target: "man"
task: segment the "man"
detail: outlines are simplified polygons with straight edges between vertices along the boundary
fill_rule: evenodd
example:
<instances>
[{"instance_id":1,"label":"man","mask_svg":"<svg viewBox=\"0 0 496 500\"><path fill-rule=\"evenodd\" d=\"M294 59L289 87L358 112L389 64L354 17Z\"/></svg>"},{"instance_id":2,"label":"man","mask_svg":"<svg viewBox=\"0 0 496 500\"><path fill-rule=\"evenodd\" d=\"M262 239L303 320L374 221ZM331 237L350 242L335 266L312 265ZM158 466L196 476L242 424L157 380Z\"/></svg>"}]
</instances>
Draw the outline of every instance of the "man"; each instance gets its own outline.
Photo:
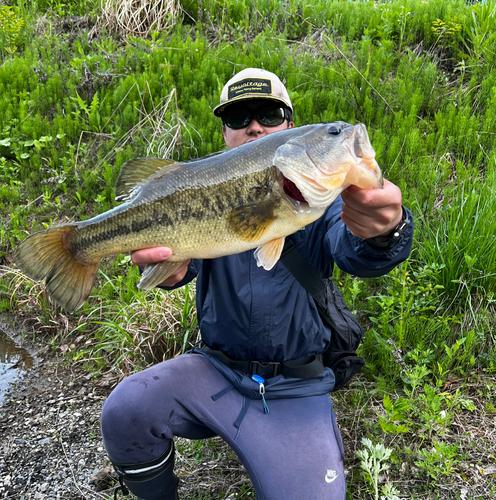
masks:
<instances>
[{"instance_id":1,"label":"man","mask_svg":"<svg viewBox=\"0 0 496 500\"><path fill-rule=\"evenodd\" d=\"M288 367L305 367L327 348L332 333L321 321L312 298L280 261L270 272L258 267L251 251L212 260L188 261L161 285L167 288L182 286L197 276L197 311L203 342L207 347L159 364L126 379L116 388L104 405L102 417L102 434L108 454L119 474L122 485L143 500L176 500L178 479L174 475L174 436L198 439L221 435L241 459L254 485L258 500L346 499L346 488L343 467L343 447L329 393L334 386L334 374L329 367L312 376L298 376L299 370L288 371ZM365 277L383 275L408 257L412 243L413 225L408 223L399 238L395 228L412 216L401 204L401 191L385 179L384 189L361 190L351 186L327 210L323 217L291 236L294 245L321 276L330 276L334 263L346 272ZM281 130L293 127L291 102L286 89L277 76L264 70L249 68L235 75L224 88L214 114L222 118L224 138L228 147L233 148ZM173 252L168 248L152 248L133 252L132 261L141 267L167 259Z\"/></svg>"}]
</instances>

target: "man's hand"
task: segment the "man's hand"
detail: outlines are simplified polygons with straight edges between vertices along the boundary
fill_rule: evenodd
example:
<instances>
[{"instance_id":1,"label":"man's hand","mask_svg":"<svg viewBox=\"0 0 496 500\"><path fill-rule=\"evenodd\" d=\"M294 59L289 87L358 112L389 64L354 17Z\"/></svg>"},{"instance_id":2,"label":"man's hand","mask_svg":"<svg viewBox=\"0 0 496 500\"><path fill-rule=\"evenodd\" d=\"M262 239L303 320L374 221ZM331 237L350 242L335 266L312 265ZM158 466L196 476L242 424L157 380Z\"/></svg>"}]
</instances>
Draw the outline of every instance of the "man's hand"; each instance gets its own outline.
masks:
<instances>
[{"instance_id":1,"label":"man's hand","mask_svg":"<svg viewBox=\"0 0 496 500\"><path fill-rule=\"evenodd\" d=\"M385 179L383 189L371 189L363 190L355 186L350 186L342 193L343 203L341 218L353 235L363 239L371 238L375 238L379 241L388 239L389 234L400 222L402 218L402 195L400 190L397 186Z\"/></svg>"},{"instance_id":2,"label":"man's hand","mask_svg":"<svg viewBox=\"0 0 496 500\"><path fill-rule=\"evenodd\" d=\"M173 252L169 247L154 247L150 248L142 249L131 252L131 261L143 269L146 265L155 264L170 258ZM182 280L186 275L190 261L188 260L183 263L172 275L167 278L164 282L160 283L160 286L173 286Z\"/></svg>"}]
</instances>

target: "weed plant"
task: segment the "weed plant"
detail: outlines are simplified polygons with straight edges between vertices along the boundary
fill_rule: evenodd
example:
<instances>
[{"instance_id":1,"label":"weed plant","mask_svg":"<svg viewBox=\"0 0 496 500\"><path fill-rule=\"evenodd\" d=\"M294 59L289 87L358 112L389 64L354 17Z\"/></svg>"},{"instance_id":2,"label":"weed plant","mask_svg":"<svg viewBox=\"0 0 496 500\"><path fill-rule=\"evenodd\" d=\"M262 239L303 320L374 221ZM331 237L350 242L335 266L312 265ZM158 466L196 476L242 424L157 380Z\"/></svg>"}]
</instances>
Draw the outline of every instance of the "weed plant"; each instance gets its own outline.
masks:
<instances>
[{"instance_id":1,"label":"weed plant","mask_svg":"<svg viewBox=\"0 0 496 500\"><path fill-rule=\"evenodd\" d=\"M367 438L362 439L363 448L355 453L360 460L364 478L371 488L371 492L374 500L379 500L380 488L382 493L381 500L399 500L396 489L389 483L379 488L379 477L380 473L389 470L389 460L393 451L391 448L387 448L382 444L378 444L374 445L371 440Z\"/></svg>"},{"instance_id":2,"label":"weed plant","mask_svg":"<svg viewBox=\"0 0 496 500\"><path fill-rule=\"evenodd\" d=\"M65 345L84 335L85 341L74 342L73 361L89 363L96 371L113 366L119 377L187 350L198 340L193 285L174 292L137 290L138 272L123 255L105 261L92 296L78 313L68 316L49 303L42 286L25 279L13 267L11 251L28 234L54 224L91 217L115 206L113 187L121 165L130 158L147 155L186 160L224 149L220 122L211 112L226 81L243 67L258 66L277 73L287 85L294 106L296 125L337 119L366 124L384 176L399 185L416 221L415 244L410 260L381 279L365 280L334 273L348 302L368 329L362 351L368 362L348 404L363 405L362 384L371 384L378 404L362 425L373 441L391 439L390 474L394 473L399 454L432 484L446 484L461 471L461 451L449 440L455 420L474 410L473 388L496 372L495 339L496 286L495 237L496 78L495 65L496 2L398 0L373 2L323 1L182 1L181 10L163 17L164 29L152 21L145 32L121 30L118 22L109 22L99 2L44 0L33 4L15 0L0 8L0 253L2 267L0 307L17 314ZM495 404L491 389L481 390L490 414ZM365 494L378 496L380 490L362 477ZM477 485L481 497L488 498L489 487ZM396 496L393 485L381 495Z\"/></svg>"}]
</instances>

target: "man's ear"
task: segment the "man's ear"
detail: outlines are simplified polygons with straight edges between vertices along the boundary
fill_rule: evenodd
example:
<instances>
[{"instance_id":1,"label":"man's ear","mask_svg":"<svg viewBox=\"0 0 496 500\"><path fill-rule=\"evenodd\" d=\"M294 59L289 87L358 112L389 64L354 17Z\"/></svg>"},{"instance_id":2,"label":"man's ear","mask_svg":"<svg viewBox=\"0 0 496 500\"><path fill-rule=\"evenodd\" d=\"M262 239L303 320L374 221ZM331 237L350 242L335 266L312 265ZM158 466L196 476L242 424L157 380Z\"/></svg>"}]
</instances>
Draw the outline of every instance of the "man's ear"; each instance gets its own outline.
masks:
<instances>
[{"instance_id":1,"label":"man's ear","mask_svg":"<svg viewBox=\"0 0 496 500\"><path fill-rule=\"evenodd\" d=\"M288 122L288 129L290 128L294 128L294 122L292 121L290 122Z\"/></svg>"},{"instance_id":2,"label":"man's ear","mask_svg":"<svg viewBox=\"0 0 496 500\"><path fill-rule=\"evenodd\" d=\"M222 131L224 140L226 143L227 145L226 134L226 127L224 124L222 127Z\"/></svg>"}]
</instances>

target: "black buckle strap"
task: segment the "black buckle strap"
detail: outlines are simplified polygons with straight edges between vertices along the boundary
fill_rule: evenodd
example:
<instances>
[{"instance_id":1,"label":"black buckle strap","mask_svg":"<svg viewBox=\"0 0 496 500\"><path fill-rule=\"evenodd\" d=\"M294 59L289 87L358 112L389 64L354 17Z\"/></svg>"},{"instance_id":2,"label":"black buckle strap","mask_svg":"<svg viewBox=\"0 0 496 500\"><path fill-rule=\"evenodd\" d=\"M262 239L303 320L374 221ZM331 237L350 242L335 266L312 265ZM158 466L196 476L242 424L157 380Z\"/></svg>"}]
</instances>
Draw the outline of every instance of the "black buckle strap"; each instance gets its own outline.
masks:
<instances>
[{"instance_id":1,"label":"black buckle strap","mask_svg":"<svg viewBox=\"0 0 496 500\"><path fill-rule=\"evenodd\" d=\"M294 378L312 378L321 374L324 369L322 355L312 356L284 362L263 362L256 360L242 360L231 358L221 351L213 349L207 346L203 346L203 350L208 354L217 359L229 367L246 373L251 376L256 374L266 378L271 378L281 374L287 377Z\"/></svg>"},{"instance_id":2,"label":"black buckle strap","mask_svg":"<svg viewBox=\"0 0 496 500\"><path fill-rule=\"evenodd\" d=\"M265 378L271 378L276 376L281 373L281 362L262 362L254 360L255 361L249 361L249 371L247 372L250 376L255 375L259 375Z\"/></svg>"}]
</instances>

